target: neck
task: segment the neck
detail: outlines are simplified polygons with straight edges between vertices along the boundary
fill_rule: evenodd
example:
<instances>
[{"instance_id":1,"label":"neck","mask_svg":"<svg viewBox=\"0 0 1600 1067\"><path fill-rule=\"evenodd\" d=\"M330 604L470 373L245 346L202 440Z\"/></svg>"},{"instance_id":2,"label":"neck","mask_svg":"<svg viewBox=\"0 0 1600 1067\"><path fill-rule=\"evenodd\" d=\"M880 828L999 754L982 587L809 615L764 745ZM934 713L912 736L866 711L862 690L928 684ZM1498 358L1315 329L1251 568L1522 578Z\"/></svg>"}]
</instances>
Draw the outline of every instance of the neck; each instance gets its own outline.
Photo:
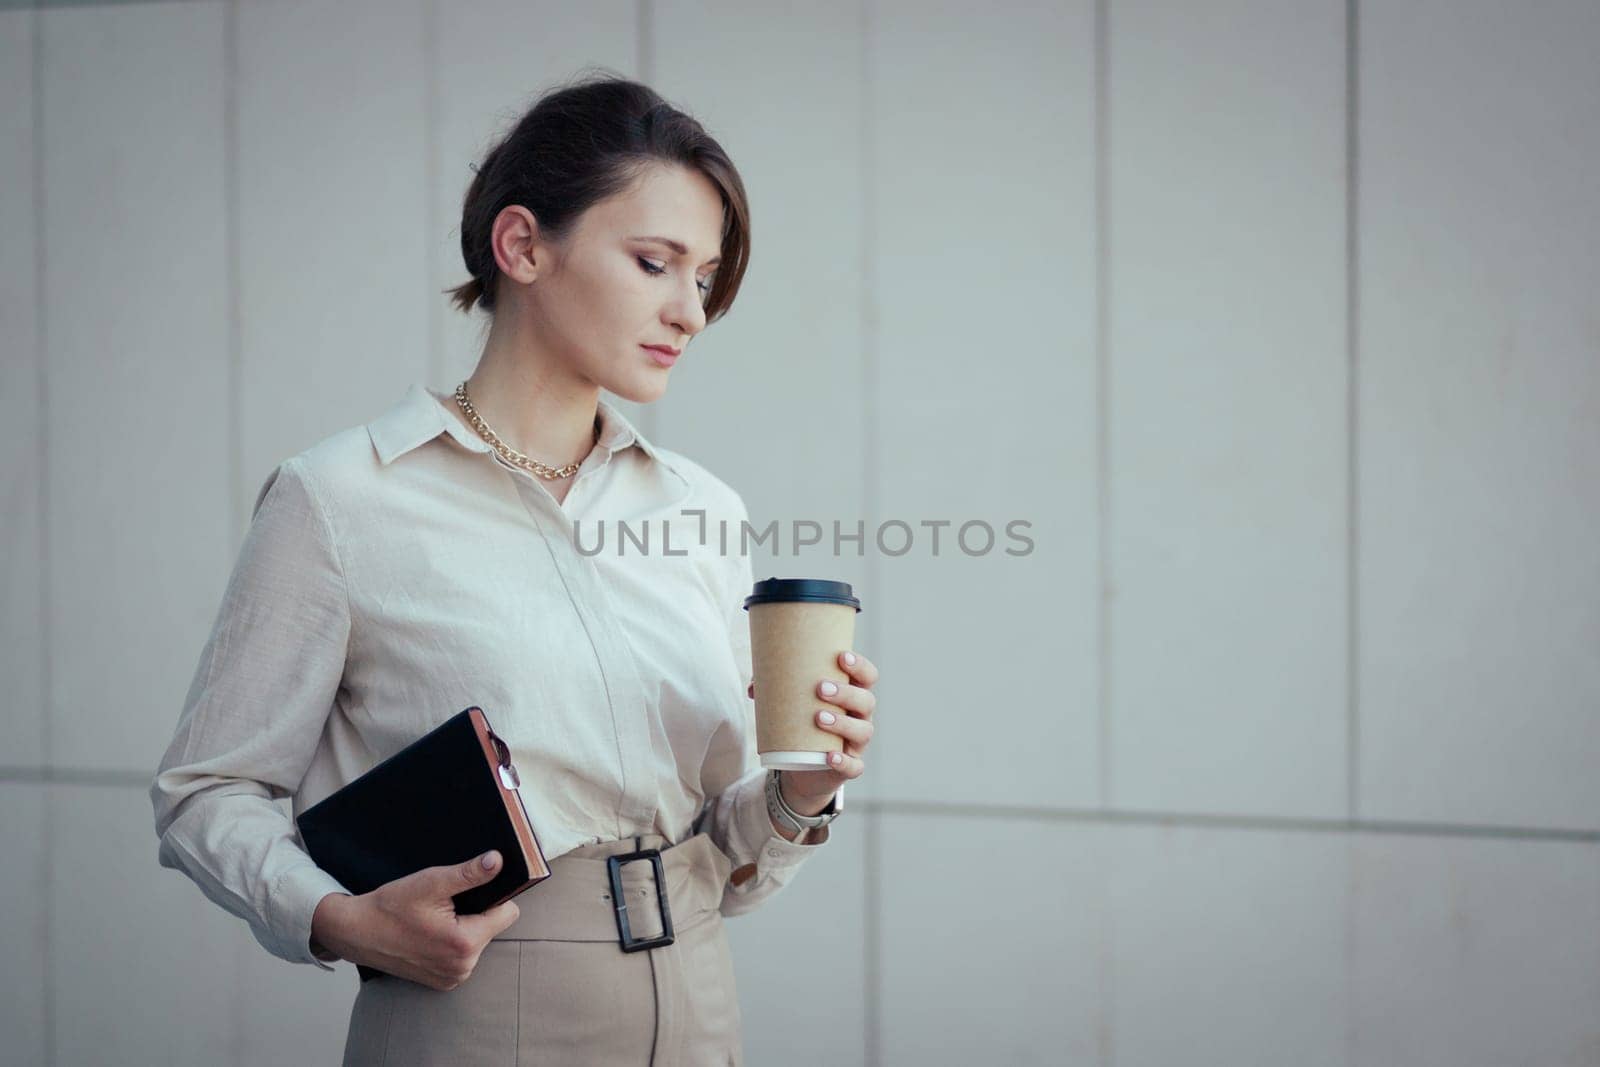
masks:
<instances>
[{"instance_id":1,"label":"neck","mask_svg":"<svg viewBox=\"0 0 1600 1067\"><path fill-rule=\"evenodd\" d=\"M497 337L493 327L480 361L466 383L468 397L478 413L508 447L551 467L581 462L594 447L600 387L567 374L555 360L542 358L527 338Z\"/></svg>"}]
</instances>

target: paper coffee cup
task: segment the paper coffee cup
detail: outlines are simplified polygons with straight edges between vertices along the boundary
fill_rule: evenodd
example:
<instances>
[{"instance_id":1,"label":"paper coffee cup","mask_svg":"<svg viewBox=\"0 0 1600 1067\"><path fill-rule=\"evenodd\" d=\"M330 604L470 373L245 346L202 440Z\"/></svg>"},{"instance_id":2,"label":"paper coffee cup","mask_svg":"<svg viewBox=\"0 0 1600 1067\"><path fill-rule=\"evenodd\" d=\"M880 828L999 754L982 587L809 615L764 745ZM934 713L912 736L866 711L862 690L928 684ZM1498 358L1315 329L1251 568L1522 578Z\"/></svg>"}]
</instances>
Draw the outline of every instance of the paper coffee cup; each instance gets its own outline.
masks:
<instances>
[{"instance_id":1,"label":"paper coffee cup","mask_svg":"<svg viewBox=\"0 0 1600 1067\"><path fill-rule=\"evenodd\" d=\"M829 705L815 690L820 680L831 679L842 687L852 683L837 662L840 653L853 648L855 617L861 608L848 583L823 579L771 578L757 582L743 604L749 615L756 709L757 747L762 767L805 771L826 767L829 753L843 750L843 738L816 725L816 711Z\"/></svg>"}]
</instances>

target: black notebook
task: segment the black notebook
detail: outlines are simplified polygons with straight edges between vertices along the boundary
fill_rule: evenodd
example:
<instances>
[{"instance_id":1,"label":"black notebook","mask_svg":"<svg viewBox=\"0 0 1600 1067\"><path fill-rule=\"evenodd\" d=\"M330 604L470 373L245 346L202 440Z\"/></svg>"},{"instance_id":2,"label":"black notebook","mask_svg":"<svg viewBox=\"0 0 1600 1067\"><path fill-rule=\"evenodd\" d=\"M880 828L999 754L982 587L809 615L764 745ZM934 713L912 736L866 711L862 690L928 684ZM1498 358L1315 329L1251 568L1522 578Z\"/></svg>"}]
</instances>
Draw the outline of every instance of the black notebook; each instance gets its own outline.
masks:
<instances>
[{"instance_id":1,"label":"black notebook","mask_svg":"<svg viewBox=\"0 0 1600 1067\"><path fill-rule=\"evenodd\" d=\"M519 779L505 744L492 730L481 707L467 708L300 814L296 822L306 849L314 861L356 896L423 868L464 862L492 849L499 850L503 864L493 880L453 896L457 914L478 914L514 897L549 876L551 872L521 800ZM382 972L358 964L362 981Z\"/></svg>"}]
</instances>

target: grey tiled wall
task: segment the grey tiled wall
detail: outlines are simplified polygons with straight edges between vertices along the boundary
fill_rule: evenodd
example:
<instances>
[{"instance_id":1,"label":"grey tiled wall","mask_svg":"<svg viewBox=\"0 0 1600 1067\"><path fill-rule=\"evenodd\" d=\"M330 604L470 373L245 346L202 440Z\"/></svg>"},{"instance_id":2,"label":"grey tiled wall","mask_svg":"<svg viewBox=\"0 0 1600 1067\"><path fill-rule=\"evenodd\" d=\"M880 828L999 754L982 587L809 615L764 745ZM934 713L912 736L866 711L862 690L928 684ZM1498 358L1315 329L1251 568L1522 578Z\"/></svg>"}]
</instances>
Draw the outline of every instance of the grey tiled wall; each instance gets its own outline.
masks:
<instances>
[{"instance_id":1,"label":"grey tiled wall","mask_svg":"<svg viewBox=\"0 0 1600 1067\"><path fill-rule=\"evenodd\" d=\"M858 646L884 668L878 738L828 851L768 907L731 923L752 1064L1579 1064L1600 1060L1600 230L1592 179L1600 163L1599 6L1434 0L1001 3L240 2L17 5L0 12L0 444L5 550L0 560L0 1029L4 1063L274 1064L336 1062L357 977L277 962L180 874L158 868L146 788L171 731L263 476L282 457L387 408L416 380L447 389L472 370L482 325L449 309L439 291L464 279L455 228L471 162L543 87L593 64L644 78L707 123L741 167L754 210L754 261L735 312L703 337L659 404L629 414L742 491L756 520L866 521L866 553L757 559L757 572L825 571L858 584L866 604ZM962 522L1031 521L1031 555L966 555L953 539ZM877 552L869 532L898 519L918 533L905 556ZM937 558L921 523L948 520Z\"/></svg>"}]
</instances>

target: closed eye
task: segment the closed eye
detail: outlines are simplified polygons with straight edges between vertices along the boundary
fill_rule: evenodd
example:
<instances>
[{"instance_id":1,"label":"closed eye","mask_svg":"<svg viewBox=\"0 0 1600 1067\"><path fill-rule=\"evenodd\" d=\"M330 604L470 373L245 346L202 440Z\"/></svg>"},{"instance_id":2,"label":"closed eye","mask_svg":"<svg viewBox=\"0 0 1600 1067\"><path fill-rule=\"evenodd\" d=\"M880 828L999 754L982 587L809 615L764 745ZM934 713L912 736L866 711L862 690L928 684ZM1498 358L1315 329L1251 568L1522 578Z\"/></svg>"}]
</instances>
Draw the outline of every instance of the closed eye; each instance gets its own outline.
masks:
<instances>
[{"instance_id":1,"label":"closed eye","mask_svg":"<svg viewBox=\"0 0 1600 1067\"><path fill-rule=\"evenodd\" d=\"M639 264L647 273L654 275L661 275L666 273L664 265L658 265L643 257L636 257ZM708 295L712 287L704 282L697 283L702 296Z\"/></svg>"}]
</instances>

